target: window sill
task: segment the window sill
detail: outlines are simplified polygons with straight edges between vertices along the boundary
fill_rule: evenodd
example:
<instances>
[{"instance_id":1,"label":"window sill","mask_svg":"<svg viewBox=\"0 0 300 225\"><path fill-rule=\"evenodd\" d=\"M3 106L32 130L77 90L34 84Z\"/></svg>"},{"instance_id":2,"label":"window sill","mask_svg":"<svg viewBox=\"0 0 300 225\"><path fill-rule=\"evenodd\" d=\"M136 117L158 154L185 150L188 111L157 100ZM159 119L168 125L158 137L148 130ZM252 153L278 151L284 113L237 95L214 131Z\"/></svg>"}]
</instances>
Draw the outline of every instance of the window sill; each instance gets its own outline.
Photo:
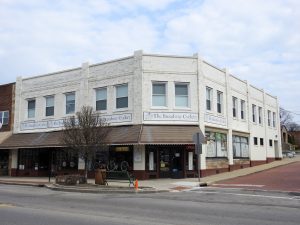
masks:
<instances>
[{"instance_id":1,"label":"window sill","mask_svg":"<svg viewBox=\"0 0 300 225\"><path fill-rule=\"evenodd\" d=\"M224 156L220 157L222 156L218 157L206 157L206 159L228 159L228 157Z\"/></svg>"},{"instance_id":2,"label":"window sill","mask_svg":"<svg viewBox=\"0 0 300 225\"><path fill-rule=\"evenodd\" d=\"M154 110L166 110L170 109L166 106L151 106L151 108L149 109Z\"/></svg>"},{"instance_id":3,"label":"window sill","mask_svg":"<svg viewBox=\"0 0 300 225\"><path fill-rule=\"evenodd\" d=\"M95 112L102 114L107 114L108 112L108 110L96 110Z\"/></svg>"},{"instance_id":4,"label":"window sill","mask_svg":"<svg viewBox=\"0 0 300 225\"><path fill-rule=\"evenodd\" d=\"M52 120L56 118L53 116L47 116L42 119L43 120Z\"/></svg>"},{"instance_id":5,"label":"window sill","mask_svg":"<svg viewBox=\"0 0 300 225\"><path fill-rule=\"evenodd\" d=\"M129 109L127 106L126 108L122 108L114 109L113 112L124 112L129 110Z\"/></svg>"},{"instance_id":6,"label":"window sill","mask_svg":"<svg viewBox=\"0 0 300 225\"><path fill-rule=\"evenodd\" d=\"M179 111L185 110L186 111L191 111L193 110L189 107L174 107L174 110Z\"/></svg>"}]
</instances>

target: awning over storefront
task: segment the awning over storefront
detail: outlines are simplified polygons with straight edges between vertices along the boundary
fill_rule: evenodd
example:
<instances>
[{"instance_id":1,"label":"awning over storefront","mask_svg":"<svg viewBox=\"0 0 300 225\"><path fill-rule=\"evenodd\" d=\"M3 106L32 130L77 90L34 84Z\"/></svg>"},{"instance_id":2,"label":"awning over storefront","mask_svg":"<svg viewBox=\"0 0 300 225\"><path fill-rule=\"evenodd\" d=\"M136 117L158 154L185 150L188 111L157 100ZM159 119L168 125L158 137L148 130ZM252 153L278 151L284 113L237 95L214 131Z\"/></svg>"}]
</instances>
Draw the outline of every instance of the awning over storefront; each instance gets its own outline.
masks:
<instances>
[{"instance_id":1,"label":"awning over storefront","mask_svg":"<svg viewBox=\"0 0 300 225\"><path fill-rule=\"evenodd\" d=\"M188 126L178 125L174 126L168 125L132 125L130 126L119 126L111 127L111 129L108 136L104 142L106 144L116 145L129 144L193 144L192 138L194 133L200 132L199 126ZM55 131L51 132L29 133L24 133L14 134L9 137L0 144L0 149L25 148L32 148L55 147L63 147L64 145L61 141L62 131Z\"/></svg>"},{"instance_id":2,"label":"awning over storefront","mask_svg":"<svg viewBox=\"0 0 300 225\"><path fill-rule=\"evenodd\" d=\"M199 127L198 126L178 125L143 125L139 143L142 144L193 144L193 135L196 133L201 131Z\"/></svg>"},{"instance_id":3,"label":"awning over storefront","mask_svg":"<svg viewBox=\"0 0 300 225\"><path fill-rule=\"evenodd\" d=\"M12 134L12 132L11 131L8 131L4 132L0 132L0 144L5 140L11 136Z\"/></svg>"},{"instance_id":4,"label":"awning over storefront","mask_svg":"<svg viewBox=\"0 0 300 225\"><path fill-rule=\"evenodd\" d=\"M50 147L54 147L63 146L60 142L61 131L56 131L54 132L50 132L30 133L24 133L14 134L5 140L0 145L0 149L19 148L33 148Z\"/></svg>"}]
</instances>

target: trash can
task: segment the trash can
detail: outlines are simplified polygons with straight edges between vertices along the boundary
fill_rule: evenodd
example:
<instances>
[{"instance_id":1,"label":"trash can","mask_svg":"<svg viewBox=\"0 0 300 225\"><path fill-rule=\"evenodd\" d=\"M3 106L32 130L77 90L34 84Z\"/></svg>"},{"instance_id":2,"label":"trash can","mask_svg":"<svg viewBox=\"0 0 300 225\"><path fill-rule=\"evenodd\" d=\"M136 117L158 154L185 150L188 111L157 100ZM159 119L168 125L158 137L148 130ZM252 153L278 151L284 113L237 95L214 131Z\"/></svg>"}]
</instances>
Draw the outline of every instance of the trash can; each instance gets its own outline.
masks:
<instances>
[{"instance_id":1,"label":"trash can","mask_svg":"<svg viewBox=\"0 0 300 225\"><path fill-rule=\"evenodd\" d=\"M105 185L106 175L106 170L104 169L97 169L95 172L95 184L101 185Z\"/></svg>"}]
</instances>

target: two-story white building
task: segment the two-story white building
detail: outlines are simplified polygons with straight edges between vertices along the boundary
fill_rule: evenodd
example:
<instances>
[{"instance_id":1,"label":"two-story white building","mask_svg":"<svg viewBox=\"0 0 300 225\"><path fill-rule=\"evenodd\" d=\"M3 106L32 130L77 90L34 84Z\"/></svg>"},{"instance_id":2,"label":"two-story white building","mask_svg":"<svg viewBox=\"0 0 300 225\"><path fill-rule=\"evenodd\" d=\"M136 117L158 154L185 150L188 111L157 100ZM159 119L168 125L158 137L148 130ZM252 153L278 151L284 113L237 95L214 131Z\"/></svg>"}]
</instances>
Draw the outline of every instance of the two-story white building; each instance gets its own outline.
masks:
<instances>
[{"instance_id":1,"label":"two-story white building","mask_svg":"<svg viewBox=\"0 0 300 225\"><path fill-rule=\"evenodd\" d=\"M10 149L11 168L16 175L25 176L47 175L51 169L63 172L82 170L85 166L76 156L65 152L60 140L63 119L75 113L84 105L91 106L108 120L113 128L107 141L109 151L99 151L96 161L107 164L107 168L116 170L129 169L139 179L170 177L193 177L197 175L197 168L200 168L201 176L205 176L270 162L282 157L281 148L279 116L279 107L277 98L232 75L225 69L220 69L206 62L196 54L192 56L173 56L145 54L141 51L136 51L133 56L93 65L84 62L81 67L49 74L27 78L18 77L16 83L14 128L13 135L2 143L0 147ZM192 135L200 131L204 133L207 140L199 160L196 156ZM91 171L95 168L90 164Z\"/></svg>"}]
</instances>

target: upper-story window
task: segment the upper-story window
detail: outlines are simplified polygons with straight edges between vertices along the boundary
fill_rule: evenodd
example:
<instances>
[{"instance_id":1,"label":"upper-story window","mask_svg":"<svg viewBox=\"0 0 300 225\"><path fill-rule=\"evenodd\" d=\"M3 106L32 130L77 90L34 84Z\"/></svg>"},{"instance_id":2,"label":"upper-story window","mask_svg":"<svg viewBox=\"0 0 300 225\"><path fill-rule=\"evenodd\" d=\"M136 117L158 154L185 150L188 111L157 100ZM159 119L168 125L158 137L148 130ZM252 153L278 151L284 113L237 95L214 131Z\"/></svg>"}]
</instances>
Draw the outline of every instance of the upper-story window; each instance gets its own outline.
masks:
<instances>
[{"instance_id":1,"label":"upper-story window","mask_svg":"<svg viewBox=\"0 0 300 225\"><path fill-rule=\"evenodd\" d=\"M54 116L54 96L47 96L45 97L46 101L46 106L45 115L48 116Z\"/></svg>"},{"instance_id":2,"label":"upper-story window","mask_svg":"<svg viewBox=\"0 0 300 225\"><path fill-rule=\"evenodd\" d=\"M260 107L258 107L258 120L259 124L262 124L262 108Z\"/></svg>"},{"instance_id":3,"label":"upper-story window","mask_svg":"<svg viewBox=\"0 0 300 225\"><path fill-rule=\"evenodd\" d=\"M273 127L276 127L276 114L277 113L273 112Z\"/></svg>"},{"instance_id":4,"label":"upper-story window","mask_svg":"<svg viewBox=\"0 0 300 225\"><path fill-rule=\"evenodd\" d=\"M189 106L188 85L189 84L183 83L176 83L175 86L175 106L178 107L187 107Z\"/></svg>"},{"instance_id":5,"label":"upper-story window","mask_svg":"<svg viewBox=\"0 0 300 225\"><path fill-rule=\"evenodd\" d=\"M0 123L3 125L8 125L9 121L9 111L0 111Z\"/></svg>"},{"instance_id":6,"label":"upper-story window","mask_svg":"<svg viewBox=\"0 0 300 225\"><path fill-rule=\"evenodd\" d=\"M122 84L124 85L120 85L116 86L116 107L117 109L122 108L128 108L128 84Z\"/></svg>"},{"instance_id":7,"label":"upper-story window","mask_svg":"<svg viewBox=\"0 0 300 225\"><path fill-rule=\"evenodd\" d=\"M152 106L166 106L166 83L153 83L152 86Z\"/></svg>"},{"instance_id":8,"label":"upper-story window","mask_svg":"<svg viewBox=\"0 0 300 225\"><path fill-rule=\"evenodd\" d=\"M213 93L213 89L209 87L206 87L206 109L208 110L212 110L212 105Z\"/></svg>"},{"instance_id":9,"label":"upper-story window","mask_svg":"<svg viewBox=\"0 0 300 225\"><path fill-rule=\"evenodd\" d=\"M241 119L245 119L245 101L243 100L241 100Z\"/></svg>"},{"instance_id":10,"label":"upper-story window","mask_svg":"<svg viewBox=\"0 0 300 225\"><path fill-rule=\"evenodd\" d=\"M238 101L236 97L232 97L232 102L233 116L235 119L237 116L237 106L238 108L237 103Z\"/></svg>"},{"instance_id":11,"label":"upper-story window","mask_svg":"<svg viewBox=\"0 0 300 225\"><path fill-rule=\"evenodd\" d=\"M66 114L70 114L75 113L75 92L70 92L72 93L68 93L64 94L66 95Z\"/></svg>"},{"instance_id":12,"label":"upper-story window","mask_svg":"<svg viewBox=\"0 0 300 225\"><path fill-rule=\"evenodd\" d=\"M30 99L32 100L28 100L28 118L33 118L35 117L35 113L36 101L35 99Z\"/></svg>"},{"instance_id":13,"label":"upper-story window","mask_svg":"<svg viewBox=\"0 0 300 225\"><path fill-rule=\"evenodd\" d=\"M256 120L256 105L253 104L252 107L252 120L255 124Z\"/></svg>"},{"instance_id":14,"label":"upper-story window","mask_svg":"<svg viewBox=\"0 0 300 225\"><path fill-rule=\"evenodd\" d=\"M223 101L223 93L219 91L217 91L217 111L218 113L222 113Z\"/></svg>"},{"instance_id":15,"label":"upper-story window","mask_svg":"<svg viewBox=\"0 0 300 225\"><path fill-rule=\"evenodd\" d=\"M271 126L271 111L269 110L267 111L268 119L268 126Z\"/></svg>"},{"instance_id":16,"label":"upper-story window","mask_svg":"<svg viewBox=\"0 0 300 225\"><path fill-rule=\"evenodd\" d=\"M97 112L99 110L107 110L107 88L105 87L103 88L96 89L96 108Z\"/></svg>"}]
</instances>

